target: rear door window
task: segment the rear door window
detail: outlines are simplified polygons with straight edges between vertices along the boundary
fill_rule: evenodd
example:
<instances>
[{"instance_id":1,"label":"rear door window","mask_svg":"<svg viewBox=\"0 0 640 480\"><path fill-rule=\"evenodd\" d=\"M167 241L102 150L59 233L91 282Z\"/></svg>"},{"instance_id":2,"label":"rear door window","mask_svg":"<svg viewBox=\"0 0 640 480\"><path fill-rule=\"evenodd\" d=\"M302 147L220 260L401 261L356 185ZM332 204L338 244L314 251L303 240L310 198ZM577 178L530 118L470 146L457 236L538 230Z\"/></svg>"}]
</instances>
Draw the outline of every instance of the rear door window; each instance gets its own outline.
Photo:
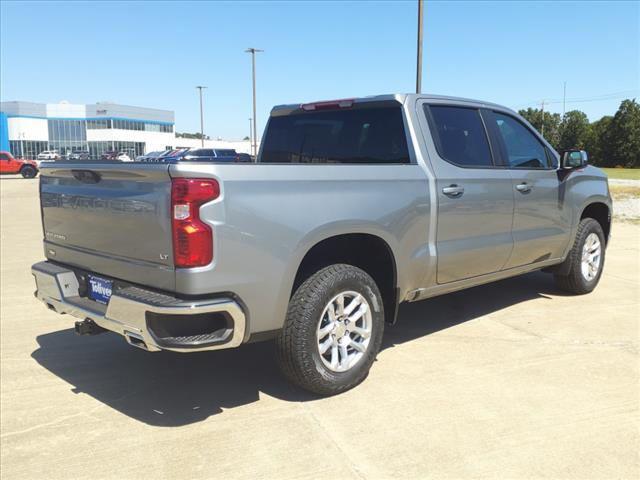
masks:
<instances>
[{"instance_id":1,"label":"rear door window","mask_svg":"<svg viewBox=\"0 0 640 480\"><path fill-rule=\"evenodd\" d=\"M348 164L396 164L409 163L409 156L401 108L395 107L368 107L338 110L309 112L271 117L268 125L261 157L259 161L263 163L325 163Z\"/></svg>"},{"instance_id":2,"label":"rear door window","mask_svg":"<svg viewBox=\"0 0 640 480\"><path fill-rule=\"evenodd\" d=\"M443 159L458 166L471 168L476 167L488 167L493 166L492 156L486 131L478 109L472 108L437 105L425 106L425 113L429 122L438 153Z\"/></svg>"}]
</instances>

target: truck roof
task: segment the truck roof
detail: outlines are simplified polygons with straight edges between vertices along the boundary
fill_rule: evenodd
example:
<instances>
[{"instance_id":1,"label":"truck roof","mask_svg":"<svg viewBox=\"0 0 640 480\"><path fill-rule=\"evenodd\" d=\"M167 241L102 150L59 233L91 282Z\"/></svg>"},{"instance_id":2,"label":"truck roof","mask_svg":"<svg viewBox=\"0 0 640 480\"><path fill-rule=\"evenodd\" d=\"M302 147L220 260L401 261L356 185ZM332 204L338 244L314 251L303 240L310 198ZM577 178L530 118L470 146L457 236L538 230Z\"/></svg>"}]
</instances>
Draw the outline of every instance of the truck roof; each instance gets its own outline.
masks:
<instances>
[{"instance_id":1,"label":"truck roof","mask_svg":"<svg viewBox=\"0 0 640 480\"><path fill-rule=\"evenodd\" d=\"M395 94L388 94L336 100L321 101L305 103L289 104L277 105L272 108L271 115L276 116L285 115L294 111L313 104L328 104L348 101L355 104L368 103L376 103L394 101L402 104L419 98L429 100L449 101L457 103L462 103L479 107L488 107L504 109L511 111L511 109L495 103L461 97L431 94L427 93L423 94L416 94L399 93Z\"/></svg>"}]
</instances>

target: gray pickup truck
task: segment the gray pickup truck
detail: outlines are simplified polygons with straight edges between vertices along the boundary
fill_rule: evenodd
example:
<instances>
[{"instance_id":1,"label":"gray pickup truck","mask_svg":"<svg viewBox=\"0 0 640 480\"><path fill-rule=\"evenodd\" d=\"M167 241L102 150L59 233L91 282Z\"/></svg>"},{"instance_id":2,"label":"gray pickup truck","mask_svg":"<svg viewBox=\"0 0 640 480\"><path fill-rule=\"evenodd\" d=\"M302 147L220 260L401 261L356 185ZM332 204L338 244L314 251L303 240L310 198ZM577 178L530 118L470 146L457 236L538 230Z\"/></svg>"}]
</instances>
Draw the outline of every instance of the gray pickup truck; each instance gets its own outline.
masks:
<instances>
[{"instance_id":1,"label":"gray pickup truck","mask_svg":"<svg viewBox=\"0 0 640 480\"><path fill-rule=\"evenodd\" d=\"M399 305L541 269L553 273L560 288L579 295L592 291L600 280L610 231L612 204L605 174L587 163L584 151L568 151L561 156L519 115L500 105L458 98L402 94L273 107L256 164L221 164L183 161L173 164L56 163L41 169L40 192L46 260L31 267L37 284L36 297L54 311L78 317L76 332L90 335L108 330L122 335L131 345L150 351L193 352L237 347L252 341L275 339L277 358L285 375L297 385L319 394L338 394L364 380L380 348L385 323L394 324Z\"/></svg>"}]
</instances>

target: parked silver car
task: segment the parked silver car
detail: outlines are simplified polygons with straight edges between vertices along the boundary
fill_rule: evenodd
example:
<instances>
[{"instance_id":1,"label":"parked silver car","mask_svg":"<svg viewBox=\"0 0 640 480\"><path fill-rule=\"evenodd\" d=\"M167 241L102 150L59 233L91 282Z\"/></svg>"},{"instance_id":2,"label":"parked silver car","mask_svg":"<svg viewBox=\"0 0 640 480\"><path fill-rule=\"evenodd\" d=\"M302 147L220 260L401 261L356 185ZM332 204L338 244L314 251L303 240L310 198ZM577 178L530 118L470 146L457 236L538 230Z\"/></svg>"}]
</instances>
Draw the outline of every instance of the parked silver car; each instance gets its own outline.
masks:
<instances>
[{"instance_id":1,"label":"parked silver car","mask_svg":"<svg viewBox=\"0 0 640 480\"><path fill-rule=\"evenodd\" d=\"M184 352L230 348L252 341L275 338L277 358L287 378L318 394L338 394L364 380L379 350L385 323L394 324L399 303L411 302L540 269L553 273L560 288L578 295L593 291L602 273L611 224L611 200L605 173L586 163L586 153L576 150L558 154L519 114L498 105L480 101L425 95L389 95L357 99L278 106L272 110L256 163L94 164L44 167L40 179L46 261L33 265L38 297L53 310L79 317L75 330L87 335L109 330L123 335L131 345L150 351L169 350Z\"/></svg>"},{"instance_id":2,"label":"parked silver car","mask_svg":"<svg viewBox=\"0 0 640 480\"><path fill-rule=\"evenodd\" d=\"M37 160L42 161L54 161L60 159L60 155L58 151L59 150L47 150L40 152L37 156Z\"/></svg>"},{"instance_id":3,"label":"parked silver car","mask_svg":"<svg viewBox=\"0 0 640 480\"><path fill-rule=\"evenodd\" d=\"M74 160L78 161L89 160L91 159L91 155L89 151L83 150L79 150L71 152L66 156L70 160Z\"/></svg>"}]
</instances>

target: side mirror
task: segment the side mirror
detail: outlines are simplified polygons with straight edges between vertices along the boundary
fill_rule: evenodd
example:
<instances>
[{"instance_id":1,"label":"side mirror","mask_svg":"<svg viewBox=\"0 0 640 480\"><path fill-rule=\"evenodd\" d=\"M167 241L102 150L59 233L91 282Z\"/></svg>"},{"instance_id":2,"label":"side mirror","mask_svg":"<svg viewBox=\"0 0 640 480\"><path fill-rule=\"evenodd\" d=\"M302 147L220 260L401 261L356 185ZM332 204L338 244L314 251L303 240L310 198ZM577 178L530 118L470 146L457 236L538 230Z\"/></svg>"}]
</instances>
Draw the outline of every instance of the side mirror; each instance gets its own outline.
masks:
<instances>
[{"instance_id":1,"label":"side mirror","mask_svg":"<svg viewBox=\"0 0 640 480\"><path fill-rule=\"evenodd\" d=\"M588 161L588 156L586 151L582 150L569 150L563 152L561 165L563 169L570 169L583 167L587 165Z\"/></svg>"}]
</instances>

